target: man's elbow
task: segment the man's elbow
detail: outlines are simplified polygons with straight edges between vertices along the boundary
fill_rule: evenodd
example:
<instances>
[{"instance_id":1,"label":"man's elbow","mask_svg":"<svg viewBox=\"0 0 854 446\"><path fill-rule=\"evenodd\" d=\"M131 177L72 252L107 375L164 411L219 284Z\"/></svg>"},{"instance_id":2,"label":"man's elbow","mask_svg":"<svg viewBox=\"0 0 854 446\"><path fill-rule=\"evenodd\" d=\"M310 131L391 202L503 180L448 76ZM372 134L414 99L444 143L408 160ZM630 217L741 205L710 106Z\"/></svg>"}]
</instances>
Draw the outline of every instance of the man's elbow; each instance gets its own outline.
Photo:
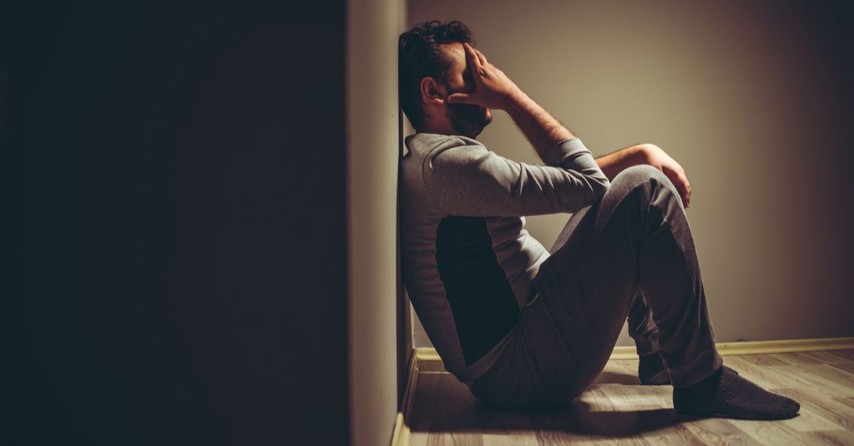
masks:
<instances>
[{"instance_id":1,"label":"man's elbow","mask_svg":"<svg viewBox=\"0 0 854 446\"><path fill-rule=\"evenodd\" d=\"M610 186L610 182L606 176L600 171L597 175L591 175L589 178L589 184L595 198L594 201L599 201L605 194Z\"/></svg>"}]
</instances>

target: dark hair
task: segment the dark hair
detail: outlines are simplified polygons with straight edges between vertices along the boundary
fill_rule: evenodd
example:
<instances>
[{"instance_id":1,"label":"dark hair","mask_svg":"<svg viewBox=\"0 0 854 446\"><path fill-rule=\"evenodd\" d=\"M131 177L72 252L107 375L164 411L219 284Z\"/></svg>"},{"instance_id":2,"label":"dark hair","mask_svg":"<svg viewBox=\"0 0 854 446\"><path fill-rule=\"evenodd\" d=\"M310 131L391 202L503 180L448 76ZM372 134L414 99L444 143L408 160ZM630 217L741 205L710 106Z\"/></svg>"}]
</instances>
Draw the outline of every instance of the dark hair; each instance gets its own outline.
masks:
<instances>
[{"instance_id":1,"label":"dark hair","mask_svg":"<svg viewBox=\"0 0 854 446\"><path fill-rule=\"evenodd\" d=\"M451 63L439 47L442 44L459 42L464 43L472 43L471 32L464 23L455 20L447 23L442 23L438 21L431 21L423 23L402 34L399 39L399 95L401 106L414 128L419 129L425 116L421 102L420 82L425 77L432 77L440 83L448 83L448 71Z\"/></svg>"}]
</instances>

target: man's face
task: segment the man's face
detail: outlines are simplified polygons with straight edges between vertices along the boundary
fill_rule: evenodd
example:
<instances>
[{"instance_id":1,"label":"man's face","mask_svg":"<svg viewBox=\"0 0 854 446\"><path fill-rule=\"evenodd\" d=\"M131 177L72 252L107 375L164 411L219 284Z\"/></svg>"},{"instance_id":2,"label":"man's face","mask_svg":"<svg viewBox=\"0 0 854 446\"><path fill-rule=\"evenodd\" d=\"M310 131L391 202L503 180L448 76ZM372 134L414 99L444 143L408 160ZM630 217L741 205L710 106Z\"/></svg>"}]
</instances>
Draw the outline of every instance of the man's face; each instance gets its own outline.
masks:
<instances>
[{"instance_id":1,"label":"man's face","mask_svg":"<svg viewBox=\"0 0 854 446\"><path fill-rule=\"evenodd\" d=\"M446 103L447 116L453 128L462 135L474 138L491 122L492 118L490 110L482 106L470 104L450 104ZM462 43L453 43L440 45L451 62L448 72L447 92L446 97L451 94L460 92L465 93L473 91L475 86Z\"/></svg>"}]
</instances>

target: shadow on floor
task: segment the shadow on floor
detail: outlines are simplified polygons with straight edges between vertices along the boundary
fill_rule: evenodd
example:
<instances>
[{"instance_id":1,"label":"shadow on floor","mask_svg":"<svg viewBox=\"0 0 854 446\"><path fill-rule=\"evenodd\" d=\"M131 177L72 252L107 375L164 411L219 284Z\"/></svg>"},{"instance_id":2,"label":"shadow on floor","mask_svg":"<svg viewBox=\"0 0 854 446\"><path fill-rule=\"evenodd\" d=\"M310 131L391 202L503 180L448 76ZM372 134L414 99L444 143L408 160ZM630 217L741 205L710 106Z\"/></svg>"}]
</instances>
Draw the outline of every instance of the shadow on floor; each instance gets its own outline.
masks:
<instances>
[{"instance_id":1,"label":"shadow on floor","mask_svg":"<svg viewBox=\"0 0 854 446\"><path fill-rule=\"evenodd\" d=\"M635 407L631 410L616 408L612 405L593 405L581 400L575 400L566 408L555 410L531 411L516 411L491 408L483 404L469 392L468 388L451 375L444 373L433 373L419 376L418 390L411 418L407 423L413 432L456 432L475 431L479 432L500 431L555 431L594 436L624 437L665 428L698 419L676 413L672 408L646 407ZM596 384L621 385L637 385L637 376L611 372L605 372L597 379Z\"/></svg>"}]
</instances>

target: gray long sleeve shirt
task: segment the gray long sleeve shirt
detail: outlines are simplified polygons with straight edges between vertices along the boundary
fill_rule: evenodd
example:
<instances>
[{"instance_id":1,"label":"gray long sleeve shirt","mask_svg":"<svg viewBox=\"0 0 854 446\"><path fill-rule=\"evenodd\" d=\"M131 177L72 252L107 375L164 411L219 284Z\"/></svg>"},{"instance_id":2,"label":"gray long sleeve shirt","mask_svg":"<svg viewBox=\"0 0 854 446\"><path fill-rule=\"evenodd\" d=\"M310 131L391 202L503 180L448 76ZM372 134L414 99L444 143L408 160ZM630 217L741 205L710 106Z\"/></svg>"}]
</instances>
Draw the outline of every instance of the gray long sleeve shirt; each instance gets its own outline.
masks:
<instances>
[{"instance_id":1,"label":"gray long sleeve shirt","mask_svg":"<svg viewBox=\"0 0 854 446\"><path fill-rule=\"evenodd\" d=\"M519 310L535 298L532 282L541 264L549 255L547 250L524 229L524 216L575 211L598 200L608 188L608 181L581 140L574 138L558 143L541 155L546 165L528 165L499 156L474 139L458 136L418 133L405 139L409 152L401 161L400 219L403 279L417 314L448 370L466 383L483 374L495 361L518 318Z\"/></svg>"}]
</instances>

